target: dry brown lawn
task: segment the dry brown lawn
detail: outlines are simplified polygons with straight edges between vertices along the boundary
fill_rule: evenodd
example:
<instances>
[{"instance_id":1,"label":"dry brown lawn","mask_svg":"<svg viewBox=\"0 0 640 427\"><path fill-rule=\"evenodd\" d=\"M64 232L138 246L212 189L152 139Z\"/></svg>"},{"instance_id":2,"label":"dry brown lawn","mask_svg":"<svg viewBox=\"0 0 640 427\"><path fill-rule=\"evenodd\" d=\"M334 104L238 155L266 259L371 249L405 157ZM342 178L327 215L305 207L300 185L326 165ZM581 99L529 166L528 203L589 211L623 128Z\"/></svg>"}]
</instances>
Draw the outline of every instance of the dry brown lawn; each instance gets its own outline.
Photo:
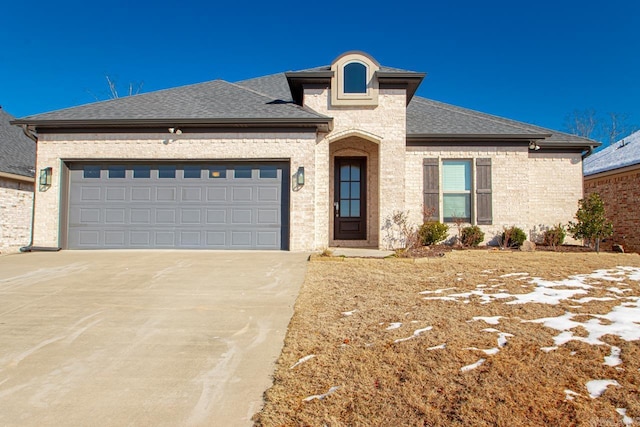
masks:
<instances>
[{"instance_id":1,"label":"dry brown lawn","mask_svg":"<svg viewBox=\"0 0 640 427\"><path fill-rule=\"evenodd\" d=\"M626 408L626 422L640 423L640 341L626 341L615 335L605 335L598 346L573 339L548 352L560 331L527 320L561 316L568 312L575 314L574 321L610 324L609 320L595 317L611 312L614 307L639 301L640 283L636 280L586 279L594 288L554 305L537 303L505 304L515 298L485 300L480 294L454 300L424 299L472 291L488 294L525 294L534 291L533 276L557 282L575 275L623 266L640 267L640 256L631 254L492 252L488 251L454 251L443 257L418 260L311 259L274 377L274 385L265 394L265 408L253 418L258 426L623 426L623 416L615 409ZM609 386L599 398L590 397L586 383L598 379L616 380L619 386ZM613 345L619 348L622 363L615 367L603 364ZM575 337L585 337L590 333L579 325L571 330ZM472 318L502 316L496 325ZM574 300L586 297L610 298L579 303ZM474 369L460 370L482 359L486 361ZM499 335L508 339L503 348L496 345ZM499 349L494 355L481 350Z\"/></svg>"}]
</instances>

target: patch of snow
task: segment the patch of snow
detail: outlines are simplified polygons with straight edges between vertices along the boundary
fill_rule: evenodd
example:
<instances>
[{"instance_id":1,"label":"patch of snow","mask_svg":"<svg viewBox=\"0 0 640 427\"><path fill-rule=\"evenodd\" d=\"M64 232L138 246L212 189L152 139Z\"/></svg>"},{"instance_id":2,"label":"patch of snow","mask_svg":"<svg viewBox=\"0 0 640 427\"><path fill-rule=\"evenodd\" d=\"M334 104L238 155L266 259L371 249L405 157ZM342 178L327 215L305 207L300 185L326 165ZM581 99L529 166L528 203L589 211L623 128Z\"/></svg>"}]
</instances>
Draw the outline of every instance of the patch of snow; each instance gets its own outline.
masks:
<instances>
[{"instance_id":1,"label":"patch of snow","mask_svg":"<svg viewBox=\"0 0 640 427\"><path fill-rule=\"evenodd\" d=\"M499 348L484 349L480 349L475 347L468 347L463 349L468 350L470 350L481 351L488 355L494 355L498 353L500 351Z\"/></svg>"},{"instance_id":2,"label":"patch of snow","mask_svg":"<svg viewBox=\"0 0 640 427\"><path fill-rule=\"evenodd\" d=\"M497 339L498 346L501 348L505 346L507 344L507 340L506 337L512 337L515 335L508 333L501 332L497 335L499 335Z\"/></svg>"},{"instance_id":3,"label":"patch of snow","mask_svg":"<svg viewBox=\"0 0 640 427\"><path fill-rule=\"evenodd\" d=\"M492 273L493 271L489 269L486 269L480 272L484 273Z\"/></svg>"},{"instance_id":4,"label":"patch of snow","mask_svg":"<svg viewBox=\"0 0 640 427\"><path fill-rule=\"evenodd\" d=\"M476 321L481 320L487 323L488 324L495 325L499 324L499 319L503 318L503 316L484 317L482 316L474 316L472 321Z\"/></svg>"},{"instance_id":5,"label":"patch of snow","mask_svg":"<svg viewBox=\"0 0 640 427\"><path fill-rule=\"evenodd\" d=\"M483 364L486 360L487 359L479 359L478 361L472 364L464 366L459 370L462 372L467 372L471 370L475 369Z\"/></svg>"},{"instance_id":6,"label":"patch of snow","mask_svg":"<svg viewBox=\"0 0 640 427\"><path fill-rule=\"evenodd\" d=\"M527 276L530 274L525 272L524 272L521 272L517 273L510 273L499 276L502 278L518 276Z\"/></svg>"},{"instance_id":7,"label":"patch of snow","mask_svg":"<svg viewBox=\"0 0 640 427\"><path fill-rule=\"evenodd\" d=\"M558 349L558 347L556 346L551 346L549 347L541 347L541 350L548 353L548 352L553 351Z\"/></svg>"},{"instance_id":8,"label":"patch of snow","mask_svg":"<svg viewBox=\"0 0 640 427\"><path fill-rule=\"evenodd\" d=\"M615 298L607 297L585 297L575 300L571 300L573 301L580 304L587 303L593 301L610 301L615 300ZM581 306L576 306L579 307Z\"/></svg>"},{"instance_id":9,"label":"patch of snow","mask_svg":"<svg viewBox=\"0 0 640 427\"><path fill-rule=\"evenodd\" d=\"M431 326L429 326L424 328L415 330L412 336L395 340L394 343L397 343L406 341L417 337L422 334L422 333L430 330L434 328Z\"/></svg>"},{"instance_id":10,"label":"patch of snow","mask_svg":"<svg viewBox=\"0 0 640 427\"><path fill-rule=\"evenodd\" d=\"M444 343L439 345L427 348L427 350L431 351L435 350L444 349L446 348L446 343Z\"/></svg>"},{"instance_id":11,"label":"patch of snow","mask_svg":"<svg viewBox=\"0 0 640 427\"><path fill-rule=\"evenodd\" d=\"M622 361L620 357L621 352L620 348L615 346L611 346L611 352L609 356L605 356L604 360L604 364L613 367L622 364Z\"/></svg>"},{"instance_id":12,"label":"patch of snow","mask_svg":"<svg viewBox=\"0 0 640 427\"><path fill-rule=\"evenodd\" d=\"M633 290L629 289L621 289L615 287L611 287L606 289L606 290L612 292L616 294L622 295L626 292L629 292Z\"/></svg>"},{"instance_id":13,"label":"patch of snow","mask_svg":"<svg viewBox=\"0 0 640 427\"><path fill-rule=\"evenodd\" d=\"M565 396L565 400L574 400L575 397L573 396L580 396L580 394L569 389L565 389L564 391L566 398Z\"/></svg>"},{"instance_id":14,"label":"patch of snow","mask_svg":"<svg viewBox=\"0 0 640 427\"><path fill-rule=\"evenodd\" d=\"M497 333L502 332L494 328L484 328L486 329L481 330L485 332Z\"/></svg>"},{"instance_id":15,"label":"patch of snow","mask_svg":"<svg viewBox=\"0 0 640 427\"><path fill-rule=\"evenodd\" d=\"M303 401L307 402L315 399L322 400L332 394L336 392L340 387L338 386L332 386L326 393L318 395L314 395L304 398Z\"/></svg>"},{"instance_id":16,"label":"patch of snow","mask_svg":"<svg viewBox=\"0 0 640 427\"><path fill-rule=\"evenodd\" d=\"M591 398L595 398L599 397L603 394L607 387L612 385L618 387L620 386L617 381L613 380L605 379L607 380L591 380L586 383L586 387L588 391Z\"/></svg>"},{"instance_id":17,"label":"patch of snow","mask_svg":"<svg viewBox=\"0 0 640 427\"><path fill-rule=\"evenodd\" d=\"M402 325L402 323L400 322L393 322L385 329L388 330L392 330L400 328Z\"/></svg>"},{"instance_id":18,"label":"patch of snow","mask_svg":"<svg viewBox=\"0 0 640 427\"><path fill-rule=\"evenodd\" d=\"M356 312L358 311L356 308L355 310L344 312L342 312L342 315L346 317L351 316Z\"/></svg>"},{"instance_id":19,"label":"patch of snow","mask_svg":"<svg viewBox=\"0 0 640 427\"><path fill-rule=\"evenodd\" d=\"M622 419L624 425L627 426L633 425L634 421L632 418L626 415L626 408L616 408L616 412L622 416L623 417L623 421Z\"/></svg>"},{"instance_id":20,"label":"patch of snow","mask_svg":"<svg viewBox=\"0 0 640 427\"><path fill-rule=\"evenodd\" d=\"M299 359L295 364L290 367L290 369L292 369L305 362L315 357L315 355L314 354L310 354Z\"/></svg>"}]
</instances>

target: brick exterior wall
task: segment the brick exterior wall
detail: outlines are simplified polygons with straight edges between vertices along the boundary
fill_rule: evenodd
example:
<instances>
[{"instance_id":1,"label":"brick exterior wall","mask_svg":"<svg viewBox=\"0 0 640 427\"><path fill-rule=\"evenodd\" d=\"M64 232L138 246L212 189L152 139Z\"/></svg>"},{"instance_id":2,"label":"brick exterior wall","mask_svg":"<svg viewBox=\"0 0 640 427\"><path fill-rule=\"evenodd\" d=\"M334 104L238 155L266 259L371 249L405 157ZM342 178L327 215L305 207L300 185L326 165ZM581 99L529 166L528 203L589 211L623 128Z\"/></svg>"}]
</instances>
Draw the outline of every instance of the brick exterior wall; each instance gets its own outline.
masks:
<instances>
[{"instance_id":1,"label":"brick exterior wall","mask_svg":"<svg viewBox=\"0 0 640 427\"><path fill-rule=\"evenodd\" d=\"M601 244L601 249L611 249L612 244L621 244L626 252L635 252L640 253L640 165L636 165L634 169L619 173L611 174L604 173L584 178L584 188L585 196L595 192L599 193L604 203L607 217L612 221L614 229L614 236Z\"/></svg>"},{"instance_id":2,"label":"brick exterior wall","mask_svg":"<svg viewBox=\"0 0 640 427\"><path fill-rule=\"evenodd\" d=\"M319 173L316 196L316 240L321 246L336 245L372 247L385 247L384 234L382 228L386 218L390 217L394 211L404 210L404 195L402 190L404 183L406 140L406 92L401 89L379 89L378 106L356 107L330 106L330 89L306 88L304 94L304 105L319 113L333 117L333 130L329 133L320 136L316 149L316 169ZM378 204L369 205L369 215L367 239L362 241L337 241L333 239L333 177L331 173L335 155L358 155L369 156L368 174L370 186L378 185ZM369 197L370 202L376 198Z\"/></svg>"},{"instance_id":3,"label":"brick exterior wall","mask_svg":"<svg viewBox=\"0 0 640 427\"><path fill-rule=\"evenodd\" d=\"M413 222L419 224L422 220L423 190L423 158L460 159L492 158L492 190L493 224L479 226L485 234L485 243L494 243L505 227L518 226L526 232L531 240L538 240L544 230L558 223L565 224L572 219L577 209L577 202L582 196L582 166L580 154L574 153L554 153L532 152L526 147L470 147L411 147L407 149L405 196L405 204L408 208ZM450 236L457 235L457 230L454 224L450 224ZM474 195L472 190L472 206L475 206Z\"/></svg>"},{"instance_id":4,"label":"brick exterior wall","mask_svg":"<svg viewBox=\"0 0 640 427\"><path fill-rule=\"evenodd\" d=\"M57 247L62 243L59 234L61 213L67 206L60 206L63 193L61 189L64 160L107 160L112 159L135 160L189 160L212 159L225 160L284 159L289 160L292 174L300 166L304 166L306 181L303 188L290 192L290 250L295 251L308 251L320 246L315 240L315 209L314 205L316 173L315 166L315 152L316 136L313 132L279 133L262 133L183 134L179 136L167 134L42 134L39 139L37 164L39 169L49 166L53 168L52 185L46 192L38 192L35 216L34 241L35 246ZM170 136L174 141L164 143Z\"/></svg>"},{"instance_id":5,"label":"brick exterior wall","mask_svg":"<svg viewBox=\"0 0 640 427\"><path fill-rule=\"evenodd\" d=\"M16 252L21 247L28 245L30 241L30 235L32 214L33 198L33 184L0 177L0 253Z\"/></svg>"}]
</instances>

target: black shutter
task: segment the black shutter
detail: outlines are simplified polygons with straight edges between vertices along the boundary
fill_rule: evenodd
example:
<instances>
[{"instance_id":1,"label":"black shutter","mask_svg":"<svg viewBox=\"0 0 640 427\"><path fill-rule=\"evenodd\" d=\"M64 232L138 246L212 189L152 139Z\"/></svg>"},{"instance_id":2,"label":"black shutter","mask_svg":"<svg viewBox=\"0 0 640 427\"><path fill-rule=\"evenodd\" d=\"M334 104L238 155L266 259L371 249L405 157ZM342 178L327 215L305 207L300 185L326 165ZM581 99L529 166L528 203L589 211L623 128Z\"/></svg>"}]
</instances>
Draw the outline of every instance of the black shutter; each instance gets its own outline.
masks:
<instances>
[{"instance_id":1,"label":"black shutter","mask_svg":"<svg viewBox=\"0 0 640 427\"><path fill-rule=\"evenodd\" d=\"M425 221L439 221L439 160L436 158L428 158L423 160L423 167L424 171L423 180L424 198L423 202L424 206L424 211L423 215Z\"/></svg>"},{"instance_id":2,"label":"black shutter","mask_svg":"<svg viewBox=\"0 0 640 427\"><path fill-rule=\"evenodd\" d=\"M492 191L491 168L491 158L478 158L476 161L476 179L477 213L477 224L482 225L492 225Z\"/></svg>"}]
</instances>

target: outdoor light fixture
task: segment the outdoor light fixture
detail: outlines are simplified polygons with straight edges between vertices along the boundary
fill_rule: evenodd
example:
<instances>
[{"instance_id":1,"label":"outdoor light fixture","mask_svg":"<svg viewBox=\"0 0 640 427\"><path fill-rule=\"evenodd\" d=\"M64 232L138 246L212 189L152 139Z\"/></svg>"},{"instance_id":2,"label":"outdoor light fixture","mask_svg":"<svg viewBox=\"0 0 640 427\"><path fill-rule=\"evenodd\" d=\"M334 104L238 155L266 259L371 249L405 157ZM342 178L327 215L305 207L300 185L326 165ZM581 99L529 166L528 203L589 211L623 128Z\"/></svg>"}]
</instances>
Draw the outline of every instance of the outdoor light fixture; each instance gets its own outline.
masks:
<instances>
[{"instance_id":1,"label":"outdoor light fixture","mask_svg":"<svg viewBox=\"0 0 640 427\"><path fill-rule=\"evenodd\" d=\"M540 150L540 146L536 143L532 141L532 142L529 143L529 149L532 150L536 150L534 151Z\"/></svg>"},{"instance_id":2,"label":"outdoor light fixture","mask_svg":"<svg viewBox=\"0 0 640 427\"><path fill-rule=\"evenodd\" d=\"M304 167L302 166L298 168L296 175L296 182L297 186L301 187L304 186L305 182L305 176Z\"/></svg>"},{"instance_id":3,"label":"outdoor light fixture","mask_svg":"<svg viewBox=\"0 0 640 427\"><path fill-rule=\"evenodd\" d=\"M178 135L182 134L182 130L178 128L175 128L171 127L169 128L168 129L169 133L175 134Z\"/></svg>"},{"instance_id":4,"label":"outdoor light fixture","mask_svg":"<svg viewBox=\"0 0 640 427\"><path fill-rule=\"evenodd\" d=\"M45 191L51 186L52 182L52 167L47 167L45 168L40 170L39 177L39 183L40 187L39 190L41 191Z\"/></svg>"}]
</instances>

